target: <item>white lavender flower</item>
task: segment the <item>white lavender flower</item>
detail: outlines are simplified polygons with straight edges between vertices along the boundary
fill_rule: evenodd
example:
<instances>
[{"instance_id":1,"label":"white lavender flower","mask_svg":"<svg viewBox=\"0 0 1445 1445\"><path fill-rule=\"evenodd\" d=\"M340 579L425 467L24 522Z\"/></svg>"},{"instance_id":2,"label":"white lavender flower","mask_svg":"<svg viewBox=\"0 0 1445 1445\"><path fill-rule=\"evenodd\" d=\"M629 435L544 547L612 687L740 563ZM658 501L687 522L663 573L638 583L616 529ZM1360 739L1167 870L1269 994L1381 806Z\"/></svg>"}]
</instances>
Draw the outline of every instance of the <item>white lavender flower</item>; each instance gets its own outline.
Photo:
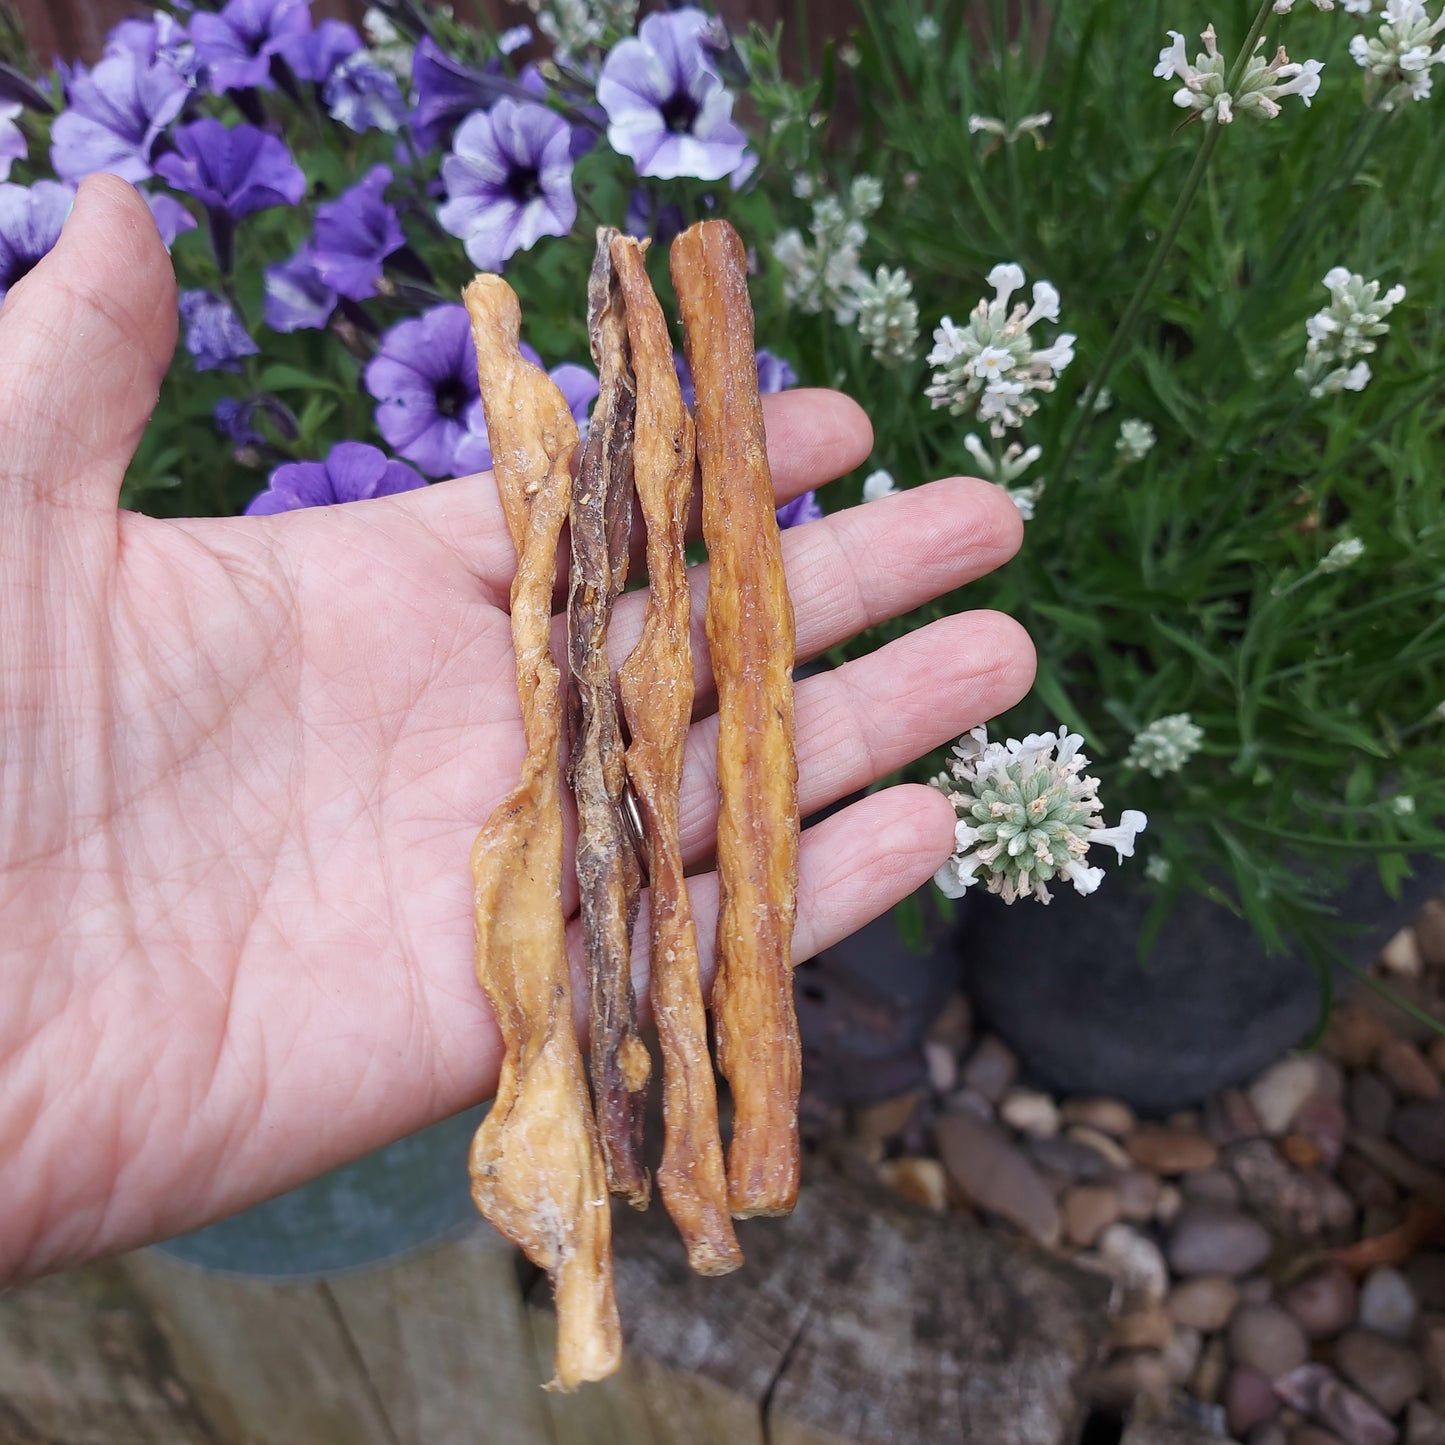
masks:
<instances>
[{"instance_id":1,"label":"white lavender flower","mask_svg":"<svg viewBox=\"0 0 1445 1445\"><path fill-rule=\"evenodd\" d=\"M364 14L362 24L369 48L369 59L372 64L390 73L405 85L410 82L413 70L414 48L383 11L372 5Z\"/></svg>"},{"instance_id":2,"label":"white lavender flower","mask_svg":"<svg viewBox=\"0 0 1445 1445\"><path fill-rule=\"evenodd\" d=\"M1354 565L1363 555L1366 549L1362 540L1354 537L1346 537L1335 543L1320 561L1317 570L1322 573L1329 574L1344 570Z\"/></svg>"},{"instance_id":3,"label":"white lavender flower","mask_svg":"<svg viewBox=\"0 0 1445 1445\"><path fill-rule=\"evenodd\" d=\"M1397 816L1409 816L1414 814L1416 810L1416 799L1410 794L1400 794L1391 799L1391 809Z\"/></svg>"},{"instance_id":4,"label":"white lavender flower","mask_svg":"<svg viewBox=\"0 0 1445 1445\"><path fill-rule=\"evenodd\" d=\"M814 200L810 244L795 227L784 231L774 240L773 257L784 272L784 296L788 304L810 315L830 309L839 325L851 325L858 317L858 287L869 283L858 259L868 234L864 219L881 205L881 186L875 178L862 175L850 185L847 204L834 195L820 195Z\"/></svg>"},{"instance_id":5,"label":"white lavender flower","mask_svg":"<svg viewBox=\"0 0 1445 1445\"><path fill-rule=\"evenodd\" d=\"M1126 759L1127 764L1142 770L1157 778L1179 771L1198 752L1204 737L1202 729L1194 723L1189 713L1179 713L1156 719L1140 730L1132 740Z\"/></svg>"},{"instance_id":6,"label":"white lavender flower","mask_svg":"<svg viewBox=\"0 0 1445 1445\"><path fill-rule=\"evenodd\" d=\"M1032 289L1033 306L1021 302L1010 309L1009 300L1025 283L1024 271L1014 263L995 265L986 279L995 292L994 299L981 299L962 328L945 315L934 333L935 344L927 359L936 368L927 392L935 409L946 407L954 416L972 412L988 423L991 436L1001 437L1037 410L1036 394L1054 391L1057 377L1073 359L1074 335L1061 332L1050 347L1036 346L1031 330L1041 321L1058 322L1060 293L1047 281L1036 282Z\"/></svg>"},{"instance_id":7,"label":"white lavender flower","mask_svg":"<svg viewBox=\"0 0 1445 1445\"><path fill-rule=\"evenodd\" d=\"M1136 418L1128 418L1121 421L1120 432L1115 444L1115 449L1125 463L1134 463L1143 459L1156 443L1156 435L1153 426L1146 421Z\"/></svg>"},{"instance_id":8,"label":"white lavender flower","mask_svg":"<svg viewBox=\"0 0 1445 1445\"><path fill-rule=\"evenodd\" d=\"M919 42L927 47L938 41L941 35L941 27L936 17L929 12L920 17L915 26L915 33Z\"/></svg>"},{"instance_id":9,"label":"white lavender flower","mask_svg":"<svg viewBox=\"0 0 1445 1445\"><path fill-rule=\"evenodd\" d=\"M1342 0L1342 8L1346 13L1364 15L1368 15L1372 13L1374 6L1374 0Z\"/></svg>"},{"instance_id":10,"label":"white lavender flower","mask_svg":"<svg viewBox=\"0 0 1445 1445\"><path fill-rule=\"evenodd\" d=\"M935 883L948 896L957 897L977 882L1009 903L1027 895L1049 903L1048 882L1062 876L1081 894L1093 893L1103 880L1103 868L1086 866L1085 859L1092 845L1114 848L1120 860L1133 854L1135 836L1148 825L1144 813L1126 810L1116 828L1103 827L1097 779L1080 775L1089 762L1079 750L1084 739L1061 728L1057 731L989 744L986 727L975 728L954 746L946 791L958 816L955 832L956 850L935 876Z\"/></svg>"},{"instance_id":11,"label":"white lavender flower","mask_svg":"<svg viewBox=\"0 0 1445 1445\"><path fill-rule=\"evenodd\" d=\"M863 501L874 501L897 493L898 489L892 476L887 470L877 469L864 479L862 490Z\"/></svg>"},{"instance_id":12,"label":"white lavender flower","mask_svg":"<svg viewBox=\"0 0 1445 1445\"><path fill-rule=\"evenodd\" d=\"M903 269L893 270L880 266L872 279L861 273L854 286L858 331L875 358L886 367L894 367L914 358L919 336L919 315L910 279Z\"/></svg>"},{"instance_id":13,"label":"white lavender flower","mask_svg":"<svg viewBox=\"0 0 1445 1445\"><path fill-rule=\"evenodd\" d=\"M1010 146L1025 135L1031 137L1037 149L1044 148L1043 128L1052 121L1052 112L1026 114L1017 122L1010 124L999 118L976 114L969 115L968 128L971 134L988 134L997 138L990 149L996 148L999 142Z\"/></svg>"},{"instance_id":14,"label":"white lavender flower","mask_svg":"<svg viewBox=\"0 0 1445 1445\"><path fill-rule=\"evenodd\" d=\"M1275 14L1283 15L1290 13L1296 0L1274 0L1273 9ZM1311 0L1319 11L1332 11L1334 7L1334 0Z\"/></svg>"},{"instance_id":15,"label":"white lavender flower","mask_svg":"<svg viewBox=\"0 0 1445 1445\"><path fill-rule=\"evenodd\" d=\"M1005 486L1012 485L1042 456L1042 448L1034 444L1026 449L1018 442L1010 443L996 460L992 451L986 448L976 434L969 433L963 439L963 445L974 461L978 477Z\"/></svg>"},{"instance_id":16,"label":"white lavender flower","mask_svg":"<svg viewBox=\"0 0 1445 1445\"><path fill-rule=\"evenodd\" d=\"M1145 876L1155 883L1163 885L1169 882L1173 871L1171 862L1164 854L1154 853L1149 856L1144 865Z\"/></svg>"},{"instance_id":17,"label":"white lavender flower","mask_svg":"<svg viewBox=\"0 0 1445 1445\"><path fill-rule=\"evenodd\" d=\"M1219 52L1213 25L1201 32L1204 49L1190 65L1184 38L1181 32L1169 31L1171 44L1161 49L1153 75L1165 79L1177 79L1181 82L1172 99L1178 107L1195 111L1203 121L1229 125L1238 113L1269 120L1281 113L1280 99L1297 94L1307 107L1319 88L1322 62L1307 59L1303 64L1291 62L1282 46L1268 62L1257 52L1264 43L1262 36L1234 92L1224 89L1229 67L1227 58Z\"/></svg>"},{"instance_id":18,"label":"white lavender flower","mask_svg":"<svg viewBox=\"0 0 1445 1445\"><path fill-rule=\"evenodd\" d=\"M529 7L538 18L538 29L551 40L558 56L565 59L583 55L589 47L600 44L610 33L630 33L636 24L638 0L527 0Z\"/></svg>"},{"instance_id":19,"label":"white lavender flower","mask_svg":"<svg viewBox=\"0 0 1445 1445\"><path fill-rule=\"evenodd\" d=\"M1431 67L1445 61L1445 44L1436 47L1433 42L1445 27L1445 10L1432 21L1422 0L1385 0L1382 25L1374 38L1357 35L1350 41L1350 55L1365 70L1366 102L1383 111L1390 111L1407 102L1427 99L1432 91Z\"/></svg>"},{"instance_id":20,"label":"white lavender flower","mask_svg":"<svg viewBox=\"0 0 1445 1445\"><path fill-rule=\"evenodd\" d=\"M1306 320L1307 343L1304 363L1295 371L1295 378L1309 387L1311 397L1317 398L1344 390L1361 391L1372 376L1368 364L1358 359L1377 350L1376 339L1390 330L1385 319L1406 294L1404 285L1394 285L1382 297L1379 280L1367 280L1339 265L1327 272L1322 282L1331 295L1331 304Z\"/></svg>"}]
</instances>

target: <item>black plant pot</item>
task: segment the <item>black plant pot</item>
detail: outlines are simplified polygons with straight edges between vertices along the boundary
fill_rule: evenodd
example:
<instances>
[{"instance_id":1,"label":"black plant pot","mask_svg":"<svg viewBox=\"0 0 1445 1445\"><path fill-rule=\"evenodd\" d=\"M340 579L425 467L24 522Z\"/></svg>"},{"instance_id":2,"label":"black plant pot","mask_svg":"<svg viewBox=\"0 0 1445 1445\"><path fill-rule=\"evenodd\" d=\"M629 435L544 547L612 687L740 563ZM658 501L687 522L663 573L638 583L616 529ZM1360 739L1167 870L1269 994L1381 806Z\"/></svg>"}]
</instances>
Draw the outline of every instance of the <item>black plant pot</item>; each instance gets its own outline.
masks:
<instances>
[{"instance_id":1,"label":"black plant pot","mask_svg":"<svg viewBox=\"0 0 1445 1445\"><path fill-rule=\"evenodd\" d=\"M964 983L980 1019L1014 1049L1031 1079L1061 1094L1112 1094L1155 1116L1196 1104L1212 1092L1247 1078L1306 1039L1318 1020L1322 997L1319 976L1302 953L1267 955L1248 923L1192 892L1179 899L1147 963L1138 962L1136 941L1151 899L1117 874L1087 899L1063 887L1046 908L1027 903L1005 906L993 895L980 896L968 916L963 936ZM1361 965L1442 885L1441 863L1423 859L1400 899L1389 899L1373 871L1361 870L1344 897L1347 919L1362 930L1345 945Z\"/></svg>"}]
</instances>

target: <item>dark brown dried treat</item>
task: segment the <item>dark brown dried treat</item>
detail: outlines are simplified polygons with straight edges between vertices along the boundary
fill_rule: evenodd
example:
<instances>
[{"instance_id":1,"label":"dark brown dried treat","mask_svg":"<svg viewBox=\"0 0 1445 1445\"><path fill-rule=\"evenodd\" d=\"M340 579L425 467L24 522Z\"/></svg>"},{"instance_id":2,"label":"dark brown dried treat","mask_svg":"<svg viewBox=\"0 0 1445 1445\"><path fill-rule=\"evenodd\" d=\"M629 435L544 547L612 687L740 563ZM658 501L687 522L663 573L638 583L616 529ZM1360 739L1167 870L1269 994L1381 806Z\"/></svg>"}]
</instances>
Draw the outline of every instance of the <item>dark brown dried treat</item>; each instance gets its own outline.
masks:
<instances>
[{"instance_id":1,"label":"dark brown dried treat","mask_svg":"<svg viewBox=\"0 0 1445 1445\"><path fill-rule=\"evenodd\" d=\"M685 1242L691 1267L706 1276L728 1273L744 1261L731 1224L694 921L684 877L679 818L685 743L694 694L685 536L695 465L693 425L681 395L666 320L647 276L642 243L619 235L610 249L624 299L637 393L634 467L638 499L646 523L649 596L641 638L620 671L620 694L630 738L625 761L643 820L649 864L651 997L663 1060L664 1151L657 1178L663 1199Z\"/></svg>"},{"instance_id":2,"label":"dark brown dried treat","mask_svg":"<svg viewBox=\"0 0 1445 1445\"><path fill-rule=\"evenodd\" d=\"M600 390L571 502L571 566L568 607L570 760L569 780L576 796L579 824L576 865L591 992L589 1065L598 1126L611 1189L640 1210L648 1204L651 1184L642 1159L644 1108L651 1059L637 1032L629 962L640 887L639 869L622 811L626 771L607 647L612 606L625 584L632 517L633 433L636 402L623 305L609 249L617 230L600 227L588 291L588 324L593 359L599 371Z\"/></svg>"},{"instance_id":3,"label":"dark brown dried treat","mask_svg":"<svg viewBox=\"0 0 1445 1445\"><path fill-rule=\"evenodd\" d=\"M744 246L733 228L721 220L693 226L674 241L669 260L685 328L687 354L696 388L696 442L703 487L703 529L711 568L706 623L718 698L719 815L717 853L720 890L714 1004L719 1066L733 1091L734 1127L728 1154L729 1205L735 1217L787 1213L796 1201L800 1170L797 1112L802 1061L793 1000L791 945L796 909L799 822L791 672L795 648L793 609L787 590L758 388Z\"/></svg>"},{"instance_id":4,"label":"dark brown dried treat","mask_svg":"<svg viewBox=\"0 0 1445 1445\"><path fill-rule=\"evenodd\" d=\"M494 810L472 847L478 978L490 1001L505 1047L496 1097L473 1142L470 1158L473 1197L484 1216L551 1276L557 1306L556 1387L566 1390L611 1374L620 1363L621 1337L614 1290L606 1176L573 1019L561 900L562 838L560 739L562 706L560 676L548 646L558 541L571 496L570 463L579 435L567 404L554 382L520 355L520 312L516 296L501 278L483 274L470 283L464 297L471 320L496 482L519 561L510 604L519 696L527 745L520 783Z\"/></svg>"}]
</instances>

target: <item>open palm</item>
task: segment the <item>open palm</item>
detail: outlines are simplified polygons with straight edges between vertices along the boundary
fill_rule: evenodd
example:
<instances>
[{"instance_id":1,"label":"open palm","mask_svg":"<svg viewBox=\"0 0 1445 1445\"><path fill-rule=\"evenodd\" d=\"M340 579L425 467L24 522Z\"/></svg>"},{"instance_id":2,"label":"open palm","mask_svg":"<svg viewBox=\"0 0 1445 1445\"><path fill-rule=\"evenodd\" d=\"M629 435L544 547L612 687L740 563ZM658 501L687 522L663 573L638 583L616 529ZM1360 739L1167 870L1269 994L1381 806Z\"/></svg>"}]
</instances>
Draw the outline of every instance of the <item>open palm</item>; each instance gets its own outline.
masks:
<instances>
[{"instance_id":1,"label":"open palm","mask_svg":"<svg viewBox=\"0 0 1445 1445\"><path fill-rule=\"evenodd\" d=\"M515 781L524 752L506 607L515 559L489 475L382 499L273 517L160 521L116 510L117 492L175 345L175 284L148 210L127 185L101 176L84 184L58 248L11 292L0 313L0 1157L0 1282L202 1224L487 1097L498 1076L499 1036L473 974L469 850L476 830ZM800 796L805 815L855 791L1017 700L1032 678L1029 642L1007 618L979 612L941 620L864 659L798 685ZM802 658L993 568L1018 545L1015 508L985 483L949 480L826 518L785 536ZM903 786L869 796L804 832L796 952L802 958L848 934L926 880L952 847L952 809L931 789ZM769 397L768 432L780 502L858 465L871 445L863 413L835 393ZM684 848L705 869L715 814L709 669L700 623L705 568L694 579L699 694L684 790ZM641 631L642 597L625 597L613 628L618 663ZM692 883L706 949L716 888L705 870Z\"/></svg>"}]
</instances>

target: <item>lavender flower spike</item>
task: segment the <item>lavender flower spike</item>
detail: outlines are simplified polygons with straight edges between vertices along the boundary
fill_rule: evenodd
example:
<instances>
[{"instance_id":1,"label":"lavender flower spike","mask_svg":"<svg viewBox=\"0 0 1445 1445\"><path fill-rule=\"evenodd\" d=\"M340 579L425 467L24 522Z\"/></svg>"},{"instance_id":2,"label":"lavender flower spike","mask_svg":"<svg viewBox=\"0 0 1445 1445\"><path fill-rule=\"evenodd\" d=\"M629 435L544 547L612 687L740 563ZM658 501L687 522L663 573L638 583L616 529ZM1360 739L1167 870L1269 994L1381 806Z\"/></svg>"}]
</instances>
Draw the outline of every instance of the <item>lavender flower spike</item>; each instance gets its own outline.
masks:
<instances>
[{"instance_id":1,"label":"lavender flower spike","mask_svg":"<svg viewBox=\"0 0 1445 1445\"><path fill-rule=\"evenodd\" d=\"M42 179L28 188L8 183L0 183L0 304L8 293L55 246L75 194L68 185Z\"/></svg>"},{"instance_id":2,"label":"lavender flower spike","mask_svg":"<svg viewBox=\"0 0 1445 1445\"><path fill-rule=\"evenodd\" d=\"M432 308L419 317L399 323L383 336L379 352L365 370L365 385L378 402L375 421L382 436L391 447L430 476L458 476L485 470L491 465L491 452L476 380L476 367L467 312L461 305L449 304ZM522 354L540 365L536 352L523 343Z\"/></svg>"},{"instance_id":3,"label":"lavender flower spike","mask_svg":"<svg viewBox=\"0 0 1445 1445\"><path fill-rule=\"evenodd\" d=\"M151 155L158 138L179 114L190 92L186 81L165 58L149 62L137 53L123 50L109 55L88 72L78 66L67 88L70 106L57 117L52 128L52 162L59 177L73 183L92 173L105 170L135 184L152 176Z\"/></svg>"},{"instance_id":4,"label":"lavender flower spike","mask_svg":"<svg viewBox=\"0 0 1445 1445\"><path fill-rule=\"evenodd\" d=\"M449 198L437 211L442 228L463 239L469 260L480 268L497 272L516 251L528 249L544 235L566 236L577 217L577 204L573 191L569 125L546 107L501 99L488 112L471 115L456 132L453 151L441 164Z\"/></svg>"},{"instance_id":5,"label":"lavender flower spike","mask_svg":"<svg viewBox=\"0 0 1445 1445\"><path fill-rule=\"evenodd\" d=\"M183 291L179 297L180 314L186 326L185 345L194 359L197 371L220 369L240 372L239 358L256 354L259 348L247 332L229 302L213 293L202 290Z\"/></svg>"},{"instance_id":6,"label":"lavender flower spike","mask_svg":"<svg viewBox=\"0 0 1445 1445\"><path fill-rule=\"evenodd\" d=\"M272 88L270 72L271 61L289 42L311 30L309 0L230 0L219 13L197 12L190 21L190 33L198 58L208 66L210 86L217 92L255 87Z\"/></svg>"},{"instance_id":7,"label":"lavender flower spike","mask_svg":"<svg viewBox=\"0 0 1445 1445\"><path fill-rule=\"evenodd\" d=\"M304 329L319 329L327 324L337 304L337 293L322 280L317 270L314 247L307 245L288 261L265 268L265 323L274 330L285 334Z\"/></svg>"},{"instance_id":8,"label":"lavender flower spike","mask_svg":"<svg viewBox=\"0 0 1445 1445\"><path fill-rule=\"evenodd\" d=\"M0 183L7 179L12 165L15 161L25 159L28 154L28 147L25 135L16 123L23 109L22 105L17 102L8 104L0 103Z\"/></svg>"},{"instance_id":9,"label":"lavender flower spike","mask_svg":"<svg viewBox=\"0 0 1445 1445\"><path fill-rule=\"evenodd\" d=\"M393 178L390 168L376 165L361 182L344 193L334 202L318 207L315 231L314 267L321 281L332 290L356 301L374 296L385 258L405 244L405 238L395 210L385 201L385 190Z\"/></svg>"},{"instance_id":10,"label":"lavender flower spike","mask_svg":"<svg viewBox=\"0 0 1445 1445\"><path fill-rule=\"evenodd\" d=\"M246 507L246 515L266 515L315 506L329 505L392 495L426 486L425 480L410 466L388 458L378 449L361 443L341 442L333 447L325 462L284 463L272 473L268 487Z\"/></svg>"},{"instance_id":11,"label":"lavender flower spike","mask_svg":"<svg viewBox=\"0 0 1445 1445\"><path fill-rule=\"evenodd\" d=\"M597 98L609 117L608 136L613 149L632 158L640 175L662 178L690 177L715 181L735 172L743 159L747 139L732 119L733 96L726 88L704 43L715 23L699 9L685 8L647 16L636 37L621 40L606 57L597 85Z\"/></svg>"}]
</instances>

